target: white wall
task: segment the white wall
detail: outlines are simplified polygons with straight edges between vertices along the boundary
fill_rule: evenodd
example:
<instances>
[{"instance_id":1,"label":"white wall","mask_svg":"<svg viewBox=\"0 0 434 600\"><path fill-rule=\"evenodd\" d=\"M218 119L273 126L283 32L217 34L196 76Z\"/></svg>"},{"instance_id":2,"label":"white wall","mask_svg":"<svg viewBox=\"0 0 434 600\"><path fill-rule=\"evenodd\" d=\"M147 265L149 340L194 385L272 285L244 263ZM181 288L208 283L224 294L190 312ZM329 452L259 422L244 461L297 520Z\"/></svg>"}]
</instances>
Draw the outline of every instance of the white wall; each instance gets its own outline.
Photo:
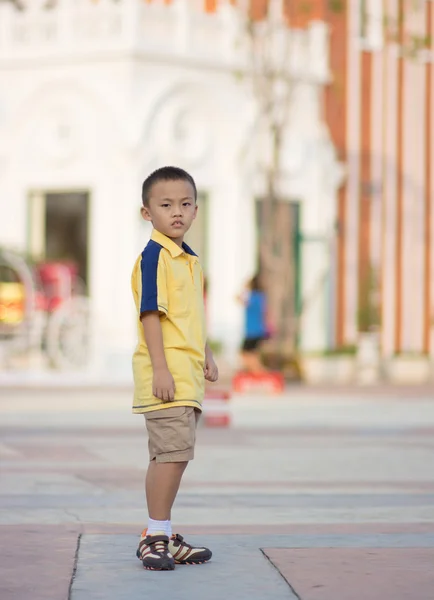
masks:
<instances>
[{"instance_id":1,"label":"white wall","mask_svg":"<svg viewBox=\"0 0 434 600\"><path fill-rule=\"evenodd\" d=\"M35 49L6 45L0 34L0 233L0 243L26 249L26 202L30 190L88 189L91 195L90 259L89 285L92 304L96 368L129 375L130 356L135 342L135 320L130 288L130 271L148 236L139 223L141 184L150 171L164 164L176 164L192 172L199 189L207 191L209 198L209 267L210 277L209 324L210 337L224 341L228 355L234 357L242 334L242 313L234 298L255 267L255 241L254 198L262 194L255 177L261 140L254 136L255 106L247 80L240 83L230 69L236 50L229 44L223 54L216 44L222 35L230 35L229 29L219 30L200 40L201 53L192 54L188 43L182 56L164 49L158 55L143 47L143 36L134 37L134 21L128 16L122 38L93 45L87 38L79 47L59 41L40 45ZM302 200L303 227L308 233L326 235L334 214L337 178L324 186L324 174L337 171L331 144L320 120L319 102L322 83L320 73L318 83L302 88L296 100L286 167L289 196ZM325 323L326 310L324 293L310 308L303 326L303 345L322 348L326 342ZM303 292L307 292L324 265L324 250L317 246L305 246L303 258ZM101 2L101 14L95 4L92 15L121 15L135 5L139 16L155 14L148 5L133 1L122 6ZM0 4L0 17L12 18L10 9ZM64 0L62 11L75 9ZM129 52L137 41L137 53ZM202 51L208 42L208 54Z\"/></svg>"}]
</instances>

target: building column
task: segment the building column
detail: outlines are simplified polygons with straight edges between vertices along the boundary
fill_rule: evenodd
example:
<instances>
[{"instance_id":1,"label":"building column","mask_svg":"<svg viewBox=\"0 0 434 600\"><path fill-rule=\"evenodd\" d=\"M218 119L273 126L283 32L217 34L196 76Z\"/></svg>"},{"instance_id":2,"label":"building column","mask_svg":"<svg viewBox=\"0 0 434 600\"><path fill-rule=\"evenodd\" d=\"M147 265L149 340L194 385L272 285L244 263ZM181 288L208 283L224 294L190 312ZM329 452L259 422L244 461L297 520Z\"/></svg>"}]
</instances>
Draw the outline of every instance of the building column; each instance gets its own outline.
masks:
<instances>
[{"instance_id":1,"label":"building column","mask_svg":"<svg viewBox=\"0 0 434 600\"><path fill-rule=\"evenodd\" d=\"M255 251L255 211L254 201L248 190L242 184L241 174L228 165L225 170L225 177L217 180L211 190L209 200L209 290L207 310L208 316L208 333L210 339L223 342L225 353L230 360L237 356L240 342L243 332L243 308L236 300L246 280L253 274Z\"/></svg>"}]
</instances>

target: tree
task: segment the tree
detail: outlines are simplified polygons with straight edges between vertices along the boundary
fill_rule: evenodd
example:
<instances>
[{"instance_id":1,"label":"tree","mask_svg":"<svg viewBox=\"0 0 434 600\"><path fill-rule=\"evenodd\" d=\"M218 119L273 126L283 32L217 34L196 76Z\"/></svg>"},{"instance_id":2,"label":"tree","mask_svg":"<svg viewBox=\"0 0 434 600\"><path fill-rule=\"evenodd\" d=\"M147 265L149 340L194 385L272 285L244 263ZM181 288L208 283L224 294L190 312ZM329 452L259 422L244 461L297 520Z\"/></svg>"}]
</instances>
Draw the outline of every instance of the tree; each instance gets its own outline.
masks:
<instances>
[{"instance_id":1,"label":"tree","mask_svg":"<svg viewBox=\"0 0 434 600\"><path fill-rule=\"evenodd\" d=\"M275 351L281 355L295 355L299 325L299 316L295 296L296 276L294 236L295 232L294 213L289 210L288 197L292 191L283 189L283 174L282 155L287 132L294 88L304 77L298 70L294 70L294 58L300 38L294 31L293 24L301 19L306 22L313 13L316 3L306 0L270 0L262 3L252 2L249 7L239 8L243 22L243 34L250 62L247 75L250 80L257 107L257 122L255 127L265 141L266 151L262 153L260 166L265 182L265 195L262 200L260 213L261 231L259 246L260 268L268 298L271 319L276 326ZM342 1L330 2L330 11L342 10Z\"/></svg>"}]
</instances>

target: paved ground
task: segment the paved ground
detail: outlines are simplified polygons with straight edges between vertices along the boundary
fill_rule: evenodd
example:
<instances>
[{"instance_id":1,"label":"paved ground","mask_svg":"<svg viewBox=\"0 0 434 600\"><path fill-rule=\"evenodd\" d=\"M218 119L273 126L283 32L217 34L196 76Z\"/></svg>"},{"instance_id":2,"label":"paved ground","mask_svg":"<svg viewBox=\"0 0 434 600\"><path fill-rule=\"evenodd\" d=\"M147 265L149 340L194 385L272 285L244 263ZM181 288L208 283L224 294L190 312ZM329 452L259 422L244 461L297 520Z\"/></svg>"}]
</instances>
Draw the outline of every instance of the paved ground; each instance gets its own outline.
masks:
<instances>
[{"instance_id":1,"label":"paved ground","mask_svg":"<svg viewBox=\"0 0 434 600\"><path fill-rule=\"evenodd\" d=\"M190 465L172 518L178 531L213 548L213 562L197 568L178 567L174 573L146 573L134 556L138 535L146 520L143 487L146 465L146 438L141 417L130 414L130 393L125 390L0 387L0 600L64 600L123 599L169 594L175 600L206 598L327 600L434 600L434 390L411 390L307 391L294 389L281 398L243 398L232 402L232 427L225 429L200 428L197 459Z\"/></svg>"}]
</instances>

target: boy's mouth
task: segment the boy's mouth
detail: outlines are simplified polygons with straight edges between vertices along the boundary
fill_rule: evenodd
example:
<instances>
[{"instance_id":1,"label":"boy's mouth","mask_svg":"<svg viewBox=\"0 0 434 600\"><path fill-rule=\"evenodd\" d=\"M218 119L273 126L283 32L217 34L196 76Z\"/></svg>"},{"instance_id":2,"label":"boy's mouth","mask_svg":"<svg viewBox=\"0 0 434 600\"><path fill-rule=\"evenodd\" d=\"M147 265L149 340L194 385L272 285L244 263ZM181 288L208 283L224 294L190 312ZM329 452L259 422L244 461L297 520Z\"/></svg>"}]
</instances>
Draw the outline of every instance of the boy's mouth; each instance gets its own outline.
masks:
<instances>
[{"instance_id":1,"label":"boy's mouth","mask_svg":"<svg viewBox=\"0 0 434 600\"><path fill-rule=\"evenodd\" d=\"M172 222L172 227L183 227L183 222L179 220L175 220L177 221Z\"/></svg>"}]
</instances>

